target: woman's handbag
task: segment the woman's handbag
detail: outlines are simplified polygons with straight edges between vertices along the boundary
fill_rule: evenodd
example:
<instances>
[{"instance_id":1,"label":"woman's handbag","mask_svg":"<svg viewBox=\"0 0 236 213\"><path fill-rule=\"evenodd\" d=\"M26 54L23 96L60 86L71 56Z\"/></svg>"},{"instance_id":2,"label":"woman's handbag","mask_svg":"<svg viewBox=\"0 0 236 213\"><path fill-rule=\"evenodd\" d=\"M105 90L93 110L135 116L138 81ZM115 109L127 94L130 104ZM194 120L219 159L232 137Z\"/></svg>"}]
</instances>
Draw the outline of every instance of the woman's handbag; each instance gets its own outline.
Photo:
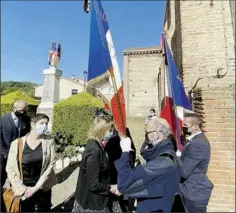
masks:
<instances>
[{"instance_id":1,"label":"woman's handbag","mask_svg":"<svg viewBox=\"0 0 236 213\"><path fill-rule=\"evenodd\" d=\"M15 196L13 191L11 187L7 189L3 192L3 201L4 199L5 207L7 212L20 212L20 202L21 196ZM23 146L23 142L21 138L19 138L18 141L18 157L20 174L20 178L21 180L23 179L22 166L22 160Z\"/></svg>"}]
</instances>

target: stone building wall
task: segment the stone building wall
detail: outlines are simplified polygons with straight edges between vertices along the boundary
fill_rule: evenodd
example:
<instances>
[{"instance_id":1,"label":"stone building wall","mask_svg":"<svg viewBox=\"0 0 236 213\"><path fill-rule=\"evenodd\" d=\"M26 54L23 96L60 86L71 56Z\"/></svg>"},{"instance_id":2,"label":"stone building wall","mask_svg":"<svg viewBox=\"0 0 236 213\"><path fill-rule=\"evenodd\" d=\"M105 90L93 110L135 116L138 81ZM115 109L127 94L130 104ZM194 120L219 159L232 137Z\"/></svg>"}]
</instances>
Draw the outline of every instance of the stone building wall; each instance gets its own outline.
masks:
<instances>
[{"instance_id":1,"label":"stone building wall","mask_svg":"<svg viewBox=\"0 0 236 213\"><path fill-rule=\"evenodd\" d=\"M124 82L124 93L126 104L126 112L128 117L137 117L146 116L150 108L155 108L158 115L159 113L158 88L157 79L157 74L160 66L162 62L162 58L161 51L160 47L153 47L149 48L140 48L130 49L124 50L123 54L124 62L123 76Z\"/></svg>"},{"instance_id":2,"label":"stone building wall","mask_svg":"<svg viewBox=\"0 0 236 213\"><path fill-rule=\"evenodd\" d=\"M186 91L189 91L193 86L198 78L201 78L198 83L196 88L199 92L195 93L199 97L193 97L199 105L194 110L202 114L204 123L204 129L209 140L212 148L210 165L208 175L214 184L214 189L208 207L208 211L223 212L235 211L235 47L234 26L235 20L231 17L235 17L235 11L230 1L221 0L217 1L200 1L168 1L167 2L166 14L164 26L168 42L181 73Z\"/></svg>"}]
</instances>

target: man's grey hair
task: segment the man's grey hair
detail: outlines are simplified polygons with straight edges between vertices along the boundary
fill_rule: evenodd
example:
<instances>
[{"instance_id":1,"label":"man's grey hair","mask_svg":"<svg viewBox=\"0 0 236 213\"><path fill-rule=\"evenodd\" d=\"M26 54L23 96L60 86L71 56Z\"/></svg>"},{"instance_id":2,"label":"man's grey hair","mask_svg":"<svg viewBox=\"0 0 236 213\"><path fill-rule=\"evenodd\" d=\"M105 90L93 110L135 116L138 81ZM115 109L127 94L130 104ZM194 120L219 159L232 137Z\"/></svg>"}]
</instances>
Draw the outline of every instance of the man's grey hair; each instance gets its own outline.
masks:
<instances>
[{"instance_id":1,"label":"man's grey hair","mask_svg":"<svg viewBox=\"0 0 236 213\"><path fill-rule=\"evenodd\" d=\"M172 134L172 132L170 126L166 120L162 118L154 117L156 118L154 118L149 122L152 122L152 126L153 125L155 130L158 132L159 132L165 137L167 137Z\"/></svg>"}]
</instances>

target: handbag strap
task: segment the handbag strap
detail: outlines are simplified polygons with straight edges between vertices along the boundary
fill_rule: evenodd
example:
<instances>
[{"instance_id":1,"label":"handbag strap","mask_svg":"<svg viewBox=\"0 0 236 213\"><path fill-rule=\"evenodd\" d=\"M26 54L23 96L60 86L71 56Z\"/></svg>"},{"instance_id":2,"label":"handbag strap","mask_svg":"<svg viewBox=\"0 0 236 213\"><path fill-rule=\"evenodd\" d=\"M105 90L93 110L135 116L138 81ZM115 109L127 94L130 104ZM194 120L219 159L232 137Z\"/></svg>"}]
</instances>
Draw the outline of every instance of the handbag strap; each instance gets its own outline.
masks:
<instances>
[{"instance_id":1,"label":"handbag strap","mask_svg":"<svg viewBox=\"0 0 236 213\"><path fill-rule=\"evenodd\" d=\"M18 138L18 159L19 165L20 175L20 179L23 180L23 175L22 166L22 162L23 148L23 142L22 138Z\"/></svg>"}]
</instances>

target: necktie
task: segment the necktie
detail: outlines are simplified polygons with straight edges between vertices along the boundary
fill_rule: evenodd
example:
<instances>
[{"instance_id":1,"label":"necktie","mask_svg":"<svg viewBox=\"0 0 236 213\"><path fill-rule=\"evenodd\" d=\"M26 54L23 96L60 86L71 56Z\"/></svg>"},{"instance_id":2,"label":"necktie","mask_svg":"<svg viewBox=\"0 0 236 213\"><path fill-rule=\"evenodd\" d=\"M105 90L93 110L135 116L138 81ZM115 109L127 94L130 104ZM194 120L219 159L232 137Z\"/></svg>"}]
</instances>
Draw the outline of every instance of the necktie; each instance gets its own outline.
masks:
<instances>
[{"instance_id":1,"label":"necktie","mask_svg":"<svg viewBox=\"0 0 236 213\"><path fill-rule=\"evenodd\" d=\"M21 131L22 121L20 116L18 119L18 137L20 137Z\"/></svg>"}]
</instances>

